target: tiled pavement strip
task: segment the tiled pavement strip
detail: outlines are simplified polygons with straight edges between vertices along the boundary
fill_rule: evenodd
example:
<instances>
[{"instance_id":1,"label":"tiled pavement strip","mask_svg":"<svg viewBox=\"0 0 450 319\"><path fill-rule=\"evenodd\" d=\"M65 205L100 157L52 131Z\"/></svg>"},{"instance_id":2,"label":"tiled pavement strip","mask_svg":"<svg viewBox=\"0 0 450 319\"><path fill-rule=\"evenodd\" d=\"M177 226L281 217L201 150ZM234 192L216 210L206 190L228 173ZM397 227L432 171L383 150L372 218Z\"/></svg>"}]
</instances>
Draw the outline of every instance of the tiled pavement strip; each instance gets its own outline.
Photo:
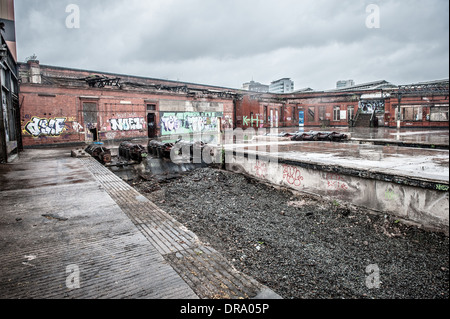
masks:
<instances>
[{"instance_id":1,"label":"tiled pavement strip","mask_svg":"<svg viewBox=\"0 0 450 319\"><path fill-rule=\"evenodd\" d=\"M93 158L72 158L61 152L28 151L21 163L7 166L7 171L0 171L0 299L73 298L139 298L162 299L231 298L279 298L271 290L245 275L236 271L218 252L199 241L198 237L148 200ZM67 281L72 274L67 268L74 265L79 266L80 288L68 289Z\"/></svg>"},{"instance_id":2,"label":"tiled pavement strip","mask_svg":"<svg viewBox=\"0 0 450 319\"><path fill-rule=\"evenodd\" d=\"M211 247L206 246L199 240L197 236L127 184L98 162L91 158L82 158L81 160L89 169L110 195L151 243L197 294L201 298L270 298L275 298L279 297L269 289L248 276L237 271L230 263Z\"/></svg>"}]
</instances>

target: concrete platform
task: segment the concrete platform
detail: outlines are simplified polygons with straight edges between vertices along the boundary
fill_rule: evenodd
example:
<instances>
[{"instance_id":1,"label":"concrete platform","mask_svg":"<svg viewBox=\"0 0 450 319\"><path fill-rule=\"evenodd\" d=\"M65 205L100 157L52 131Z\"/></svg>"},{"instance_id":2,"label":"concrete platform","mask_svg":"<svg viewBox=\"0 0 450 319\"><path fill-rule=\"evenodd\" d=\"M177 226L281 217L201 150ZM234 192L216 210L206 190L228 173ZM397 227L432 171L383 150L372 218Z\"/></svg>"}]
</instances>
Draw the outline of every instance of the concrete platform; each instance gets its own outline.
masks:
<instances>
[{"instance_id":1,"label":"concrete platform","mask_svg":"<svg viewBox=\"0 0 450 319\"><path fill-rule=\"evenodd\" d=\"M400 219L431 229L449 233L449 150L420 149L394 146L376 146L378 145L326 142L312 142L272 141L274 142L247 143L224 146L228 158L226 162L229 170L242 172L277 185L285 186L295 190L328 197L396 216Z\"/></svg>"},{"instance_id":2,"label":"concrete platform","mask_svg":"<svg viewBox=\"0 0 450 319\"><path fill-rule=\"evenodd\" d=\"M106 298L157 299L240 298L255 298L271 290L237 271L218 253L198 240L197 236L169 216L92 158L72 158L70 149L25 150L15 164L0 165L0 298L5 299L102 299ZM273 292L267 295L273 298L280 298Z\"/></svg>"},{"instance_id":3,"label":"concrete platform","mask_svg":"<svg viewBox=\"0 0 450 319\"><path fill-rule=\"evenodd\" d=\"M296 132L300 130L307 132L312 130L315 131L334 131L347 134L352 138L349 142L359 144L385 145L388 146L399 146L420 148L443 149L449 149L449 129L409 128L401 128L401 129L381 127L375 128L355 127L351 128L345 127L330 128L312 127L308 127L300 128L296 127L287 129L281 128L277 130L280 132Z\"/></svg>"}]
</instances>

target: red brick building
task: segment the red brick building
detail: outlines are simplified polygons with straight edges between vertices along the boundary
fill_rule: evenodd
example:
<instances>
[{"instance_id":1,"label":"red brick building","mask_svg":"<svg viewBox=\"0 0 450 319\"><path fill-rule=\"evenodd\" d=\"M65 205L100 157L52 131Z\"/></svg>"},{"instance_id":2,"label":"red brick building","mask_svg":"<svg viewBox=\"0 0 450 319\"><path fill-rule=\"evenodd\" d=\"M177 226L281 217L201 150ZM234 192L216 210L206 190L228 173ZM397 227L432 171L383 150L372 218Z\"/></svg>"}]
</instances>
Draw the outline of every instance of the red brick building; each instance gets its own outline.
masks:
<instances>
[{"instance_id":1,"label":"red brick building","mask_svg":"<svg viewBox=\"0 0 450 319\"><path fill-rule=\"evenodd\" d=\"M309 90L286 94L260 93L220 87L90 71L40 65L38 61L32 59L25 63L19 63L21 116L23 144L28 146L78 143L113 140L117 141L138 138L162 137L167 140L177 139L180 135L200 133L213 136L219 129L231 128L312 127L366 126L411 127L448 127L449 98L448 93L448 80L403 86L396 86L386 81L377 81L329 91L315 91Z\"/></svg>"},{"instance_id":2,"label":"red brick building","mask_svg":"<svg viewBox=\"0 0 450 319\"><path fill-rule=\"evenodd\" d=\"M449 80L444 80L399 86L390 96L386 101L385 121L389 127L418 127L441 128L449 128Z\"/></svg>"},{"instance_id":3,"label":"red brick building","mask_svg":"<svg viewBox=\"0 0 450 319\"><path fill-rule=\"evenodd\" d=\"M21 105L21 119L23 142L25 146L90 142L98 140L128 140L134 138L144 138L160 136L169 138L184 134L217 132L218 126L233 127L234 105L237 94L231 90L210 86L112 74L40 65L37 60L31 60L26 63L19 63L19 71L21 79L20 93Z\"/></svg>"},{"instance_id":4,"label":"red brick building","mask_svg":"<svg viewBox=\"0 0 450 319\"><path fill-rule=\"evenodd\" d=\"M385 81L377 81L329 91L307 91L288 94L266 94L250 93L237 103L236 112L236 126L241 127L322 127L326 126L337 127L359 126L396 127L422 127L449 128L449 80L444 80L415 84L397 86ZM398 122L397 114L401 114Z\"/></svg>"}]
</instances>

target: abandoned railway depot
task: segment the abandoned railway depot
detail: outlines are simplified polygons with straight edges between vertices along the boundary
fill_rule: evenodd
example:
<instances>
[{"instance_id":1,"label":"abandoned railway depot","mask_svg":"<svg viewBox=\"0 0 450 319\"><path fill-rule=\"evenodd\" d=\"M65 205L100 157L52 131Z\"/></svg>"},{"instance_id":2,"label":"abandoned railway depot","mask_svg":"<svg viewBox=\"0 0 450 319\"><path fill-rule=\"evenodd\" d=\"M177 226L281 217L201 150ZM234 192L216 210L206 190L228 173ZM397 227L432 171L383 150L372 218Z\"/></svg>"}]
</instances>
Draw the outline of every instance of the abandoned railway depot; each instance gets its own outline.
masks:
<instances>
[{"instance_id":1,"label":"abandoned railway depot","mask_svg":"<svg viewBox=\"0 0 450 319\"><path fill-rule=\"evenodd\" d=\"M449 299L449 78L435 79L442 73L419 73L418 78L433 74L427 82L395 83L380 78L364 83L342 79L330 90L295 89L289 74L272 75L282 79L267 85L252 80L239 88L208 84L215 77L225 78L225 72L204 71L207 84L152 78L155 69L143 67L138 71L146 76L106 72L92 59L93 70L88 70L64 51L53 50L58 58L72 60L72 67L56 66L43 53L41 62L35 54L20 61L16 51L14 0L0 0L0 84L1 96L0 133L0 299L125 299L190 299L236 299L250 299L249 306L257 299L373 299L426 298ZM201 308L168 306L166 315L171 318L188 313L199 313ZM155 43L136 35L138 42L152 45L151 50L140 50L150 62ZM42 27L29 16L19 31ZM84 54L76 41L75 55L89 58L95 48ZM19 9L33 13L37 7L54 7L42 3ZM320 73L308 75L309 81L330 79ZM23 37L25 42L39 50L39 46ZM232 69L232 78L245 71ZM276 317L271 304L267 316ZM40 41L40 29L32 36ZM112 57L104 63L120 63ZM141 10L146 21L149 13ZM202 35L195 35L209 45ZM351 67L359 68L353 59ZM328 72L327 65L319 66ZM132 53L125 55L132 61Z\"/></svg>"},{"instance_id":2,"label":"abandoned railway depot","mask_svg":"<svg viewBox=\"0 0 450 319\"><path fill-rule=\"evenodd\" d=\"M24 63L19 63L21 114L21 125L24 146L47 145L139 138L163 137L170 139L182 134L215 132L229 128L274 128L320 126L351 126L424 127L442 128L449 126L448 115L449 111L448 80L398 86L383 80L354 86L350 88L325 91L310 91L284 94L258 93L228 88L140 77L40 65L39 60L31 59Z\"/></svg>"}]
</instances>

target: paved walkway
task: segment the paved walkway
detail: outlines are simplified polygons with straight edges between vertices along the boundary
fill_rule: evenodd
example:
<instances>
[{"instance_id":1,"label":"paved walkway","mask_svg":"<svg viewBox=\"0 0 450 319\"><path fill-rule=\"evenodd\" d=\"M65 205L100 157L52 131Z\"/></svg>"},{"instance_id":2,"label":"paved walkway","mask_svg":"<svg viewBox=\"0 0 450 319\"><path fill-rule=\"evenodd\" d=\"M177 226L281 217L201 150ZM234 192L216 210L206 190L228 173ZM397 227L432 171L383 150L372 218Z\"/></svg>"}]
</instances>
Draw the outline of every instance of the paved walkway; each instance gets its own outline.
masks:
<instances>
[{"instance_id":1,"label":"paved walkway","mask_svg":"<svg viewBox=\"0 0 450 319\"><path fill-rule=\"evenodd\" d=\"M0 166L0 298L22 299L27 298L115 298L186 299L209 298L279 298L271 290L247 276L238 272L215 250L202 242L191 232L92 158L71 158L68 149L28 150L21 154L20 159L16 163Z\"/></svg>"}]
</instances>

